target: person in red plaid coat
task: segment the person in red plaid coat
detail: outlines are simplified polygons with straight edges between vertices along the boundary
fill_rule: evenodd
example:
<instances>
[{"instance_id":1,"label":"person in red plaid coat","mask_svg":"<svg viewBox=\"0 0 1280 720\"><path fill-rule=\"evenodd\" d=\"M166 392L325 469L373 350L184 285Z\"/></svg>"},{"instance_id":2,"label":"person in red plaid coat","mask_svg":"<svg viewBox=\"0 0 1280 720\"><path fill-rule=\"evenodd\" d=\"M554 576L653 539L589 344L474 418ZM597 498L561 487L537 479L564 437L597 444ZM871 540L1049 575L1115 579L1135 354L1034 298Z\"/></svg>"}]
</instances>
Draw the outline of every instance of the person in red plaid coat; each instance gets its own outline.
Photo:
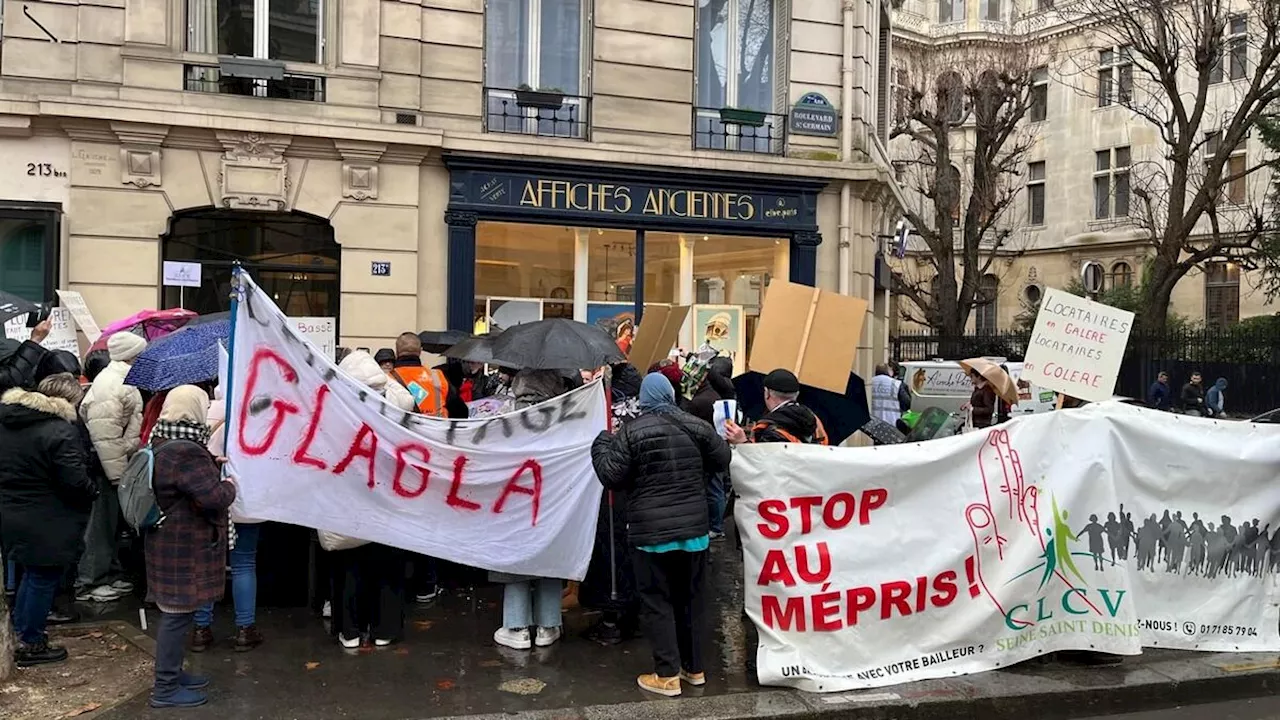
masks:
<instances>
[{"instance_id":1,"label":"person in red plaid coat","mask_svg":"<svg viewBox=\"0 0 1280 720\"><path fill-rule=\"evenodd\" d=\"M185 673L182 669L185 646L197 608L223 598L228 540L228 510L236 496L236 486L230 478L223 479L219 463L206 448L210 432L206 422L210 398L203 389L187 385L169 391L150 440L155 456L153 480L156 502L165 515L163 523L144 537L149 600L155 602L163 614L157 632L154 691L150 702L153 707L191 707L203 704L208 698L198 690L209 684L206 678Z\"/></svg>"}]
</instances>

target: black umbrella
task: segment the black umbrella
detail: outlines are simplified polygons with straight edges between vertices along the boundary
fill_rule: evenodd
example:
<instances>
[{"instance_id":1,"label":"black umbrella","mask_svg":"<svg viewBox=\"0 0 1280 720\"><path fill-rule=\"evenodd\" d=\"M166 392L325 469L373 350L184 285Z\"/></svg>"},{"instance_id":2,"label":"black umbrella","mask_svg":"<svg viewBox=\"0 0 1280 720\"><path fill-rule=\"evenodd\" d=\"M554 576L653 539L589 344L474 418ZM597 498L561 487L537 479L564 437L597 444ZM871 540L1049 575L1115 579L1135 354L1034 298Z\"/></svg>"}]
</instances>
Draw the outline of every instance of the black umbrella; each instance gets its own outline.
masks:
<instances>
[{"instance_id":1,"label":"black umbrella","mask_svg":"<svg viewBox=\"0 0 1280 720\"><path fill-rule=\"evenodd\" d=\"M17 316L39 311L41 306L9 292L0 291L0 325Z\"/></svg>"},{"instance_id":2,"label":"black umbrella","mask_svg":"<svg viewBox=\"0 0 1280 720\"><path fill-rule=\"evenodd\" d=\"M464 340L449 348L443 353L445 357L469 362L484 363L488 364L493 363L492 343L496 335L482 335Z\"/></svg>"},{"instance_id":3,"label":"black umbrella","mask_svg":"<svg viewBox=\"0 0 1280 720\"><path fill-rule=\"evenodd\" d=\"M492 343L492 362L498 365L528 369L591 369L626 361L626 358L611 335L598 327L562 318L556 318L517 325L503 331Z\"/></svg>"},{"instance_id":4,"label":"black umbrella","mask_svg":"<svg viewBox=\"0 0 1280 720\"><path fill-rule=\"evenodd\" d=\"M867 405L864 381L857 375L850 372L845 394L839 394L823 389L802 384L798 401L813 411L822 422L827 432L830 444L836 445L867 424L870 417ZM763 403L763 374L756 372L748 372L734 378L739 406L747 417L759 419L766 412Z\"/></svg>"},{"instance_id":5,"label":"black umbrella","mask_svg":"<svg viewBox=\"0 0 1280 720\"><path fill-rule=\"evenodd\" d=\"M418 335L425 352L436 354L440 354L461 342L471 337L471 334L464 331L452 330L442 331L421 331Z\"/></svg>"}]
</instances>

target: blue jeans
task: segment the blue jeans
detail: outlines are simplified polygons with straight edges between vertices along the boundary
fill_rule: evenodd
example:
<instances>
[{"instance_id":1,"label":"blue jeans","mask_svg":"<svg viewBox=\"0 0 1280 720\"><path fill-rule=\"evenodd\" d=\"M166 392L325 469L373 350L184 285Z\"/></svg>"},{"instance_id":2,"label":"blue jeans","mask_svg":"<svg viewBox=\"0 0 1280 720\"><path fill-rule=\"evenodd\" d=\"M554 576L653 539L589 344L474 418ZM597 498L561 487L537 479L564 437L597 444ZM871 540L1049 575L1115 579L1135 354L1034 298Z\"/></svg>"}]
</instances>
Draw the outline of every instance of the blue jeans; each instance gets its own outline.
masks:
<instances>
[{"instance_id":1,"label":"blue jeans","mask_svg":"<svg viewBox=\"0 0 1280 720\"><path fill-rule=\"evenodd\" d=\"M507 583L504 587L503 610L503 627L510 629L528 628L533 626L550 628L561 627L561 608L562 584L560 580L541 578L536 580Z\"/></svg>"},{"instance_id":2,"label":"blue jeans","mask_svg":"<svg viewBox=\"0 0 1280 720\"><path fill-rule=\"evenodd\" d=\"M709 478L707 497L708 512L711 532L723 534L724 519L727 497L729 489L727 473L719 472L714 474Z\"/></svg>"},{"instance_id":3,"label":"blue jeans","mask_svg":"<svg viewBox=\"0 0 1280 720\"><path fill-rule=\"evenodd\" d=\"M232 595L234 606L236 627L252 626L256 624L256 592L257 588L256 567L256 557L261 525L235 523L236 545L229 553ZM200 628L210 627L213 622L213 603L198 608L195 614L195 625Z\"/></svg>"},{"instance_id":4,"label":"blue jeans","mask_svg":"<svg viewBox=\"0 0 1280 720\"><path fill-rule=\"evenodd\" d=\"M56 566L23 566L21 580L19 584L12 613L15 632L22 643L29 645L38 645L46 641L46 622L64 574L64 568Z\"/></svg>"}]
</instances>

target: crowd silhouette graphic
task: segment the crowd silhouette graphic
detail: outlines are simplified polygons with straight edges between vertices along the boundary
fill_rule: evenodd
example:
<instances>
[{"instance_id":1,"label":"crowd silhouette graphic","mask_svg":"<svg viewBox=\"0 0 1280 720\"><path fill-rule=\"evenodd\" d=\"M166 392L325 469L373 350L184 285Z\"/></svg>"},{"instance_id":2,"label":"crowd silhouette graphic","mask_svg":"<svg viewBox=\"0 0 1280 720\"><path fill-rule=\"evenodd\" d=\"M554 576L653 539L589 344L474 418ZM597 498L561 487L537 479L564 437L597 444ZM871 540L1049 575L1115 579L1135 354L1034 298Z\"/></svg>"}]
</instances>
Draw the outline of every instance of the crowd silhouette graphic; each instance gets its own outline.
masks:
<instances>
[{"instance_id":1,"label":"crowd silhouette graphic","mask_svg":"<svg viewBox=\"0 0 1280 720\"><path fill-rule=\"evenodd\" d=\"M1280 528L1272 533L1270 522L1262 526L1257 518L1235 525L1231 517L1222 515L1219 522L1205 522L1194 512L1189 521L1178 511L1171 513L1167 508L1158 520L1155 513L1135 524L1132 514L1121 505L1118 512L1108 512L1104 523L1096 514L1090 515L1088 524L1076 535L1077 541L1087 536L1088 548L1096 570L1102 570L1108 563L1114 566L1129 561L1131 549L1139 571L1203 577L1208 579L1231 578L1243 575L1261 577L1264 573L1280 571Z\"/></svg>"}]
</instances>

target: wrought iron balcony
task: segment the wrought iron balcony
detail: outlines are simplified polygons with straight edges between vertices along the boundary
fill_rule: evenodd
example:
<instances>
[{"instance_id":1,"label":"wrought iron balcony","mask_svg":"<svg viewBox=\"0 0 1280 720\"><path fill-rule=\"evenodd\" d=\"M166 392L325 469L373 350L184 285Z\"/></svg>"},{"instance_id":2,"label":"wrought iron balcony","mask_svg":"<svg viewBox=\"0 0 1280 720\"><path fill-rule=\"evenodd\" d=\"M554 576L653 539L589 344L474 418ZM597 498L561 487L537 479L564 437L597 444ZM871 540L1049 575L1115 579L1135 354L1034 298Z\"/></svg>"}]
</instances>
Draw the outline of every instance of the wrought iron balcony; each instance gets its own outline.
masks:
<instances>
[{"instance_id":1,"label":"wrought iron balcony","mask_svg":"<svg viewBox=\"0 0 1280 720\"><path fill-rule=\"evenodd\" d=\"M588 140L590 121L590 97L569 95L554 91L540 91L517 89L485 87L485 131L497 133L509 133Z\"/></svg>"},{"instance_id":2,"label":"wrought iron balcony","mask_svg":"<svg viewBox=\"0 0 1280 720\"><path fill-rule=\"evenodd\" d=\"M287 74L279 79L267 79L226 76L216 66L186 65L184 69L184 89L188 91L239 95L244 96L297 100L315 102L324 102L325 79L321 77Z\"/></svg>"},{"instance_id":3,"label":"wrought iron balcony","mask_svg":"<svg viewBox=\"0 0 1280 720\"><path fill-rule=\"evenodd\" d=\"M728 108L712 108L694 107L693 112L693 148L698 149L708 149L779 155L784 154L786 146L786 115Z\"/></svg>"}]
</instances>

